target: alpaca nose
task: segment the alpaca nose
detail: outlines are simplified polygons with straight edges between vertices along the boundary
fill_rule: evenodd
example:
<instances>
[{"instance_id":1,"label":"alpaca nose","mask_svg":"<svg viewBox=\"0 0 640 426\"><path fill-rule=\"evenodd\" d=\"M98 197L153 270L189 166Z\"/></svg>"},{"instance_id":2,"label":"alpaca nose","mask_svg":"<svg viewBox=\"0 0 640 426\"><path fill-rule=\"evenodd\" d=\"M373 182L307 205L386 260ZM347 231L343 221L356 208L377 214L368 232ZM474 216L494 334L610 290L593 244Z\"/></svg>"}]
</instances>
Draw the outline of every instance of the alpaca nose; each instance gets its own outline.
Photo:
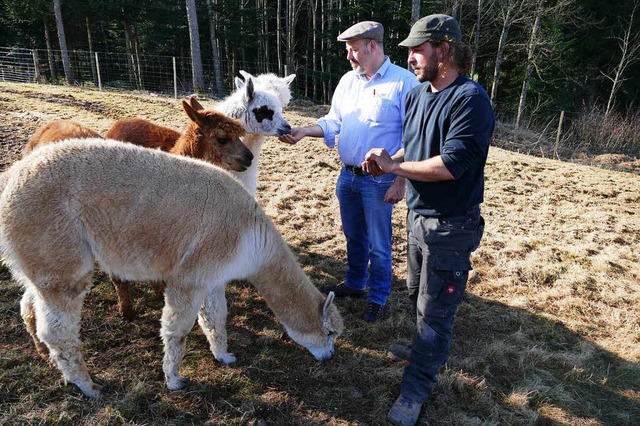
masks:
<instances>
[{"instance_id":1,"label":"alpaca nose","mask_svg":"<svg viewBox=\"0 0 640 426\"><path fill-rule=\"evenodd\" d=\"M278 136L280 136L291 133L291 127L289 124L285 124L285 125L277 130Z\"/></svg>"}]
</instances>

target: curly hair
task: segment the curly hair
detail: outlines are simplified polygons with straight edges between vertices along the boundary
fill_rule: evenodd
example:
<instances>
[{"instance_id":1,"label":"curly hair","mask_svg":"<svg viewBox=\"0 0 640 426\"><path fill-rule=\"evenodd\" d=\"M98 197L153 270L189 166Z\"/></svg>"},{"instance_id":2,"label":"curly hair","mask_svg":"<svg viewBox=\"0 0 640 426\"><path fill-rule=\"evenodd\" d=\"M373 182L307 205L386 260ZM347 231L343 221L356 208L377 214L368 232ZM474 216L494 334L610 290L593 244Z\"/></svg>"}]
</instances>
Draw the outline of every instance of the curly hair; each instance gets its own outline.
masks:
<instances>
[{"instance_id":1,"label":"curly hair","mask_svg":"<svg viewBox=\"0 0 640 426\"><path fill-rule=\"evenodd\" d=\"M428 40L433 47L438 47L446 43L448 44L449 48L447 52L450 63L461 73L465 73L471 69L472 61L472 51L470 46L461 41L458 41L447 36L438 40Z\"/></svg>"}]
</instances>

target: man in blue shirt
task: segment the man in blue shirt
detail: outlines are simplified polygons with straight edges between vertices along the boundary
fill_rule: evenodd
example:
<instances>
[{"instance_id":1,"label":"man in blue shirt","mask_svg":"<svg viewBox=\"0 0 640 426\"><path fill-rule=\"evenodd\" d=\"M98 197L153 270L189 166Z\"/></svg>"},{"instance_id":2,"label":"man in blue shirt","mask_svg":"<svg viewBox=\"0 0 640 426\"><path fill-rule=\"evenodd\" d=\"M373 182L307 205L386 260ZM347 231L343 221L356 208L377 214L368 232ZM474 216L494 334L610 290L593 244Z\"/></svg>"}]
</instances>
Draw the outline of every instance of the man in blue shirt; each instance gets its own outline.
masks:
<instances>
[{"instance_id":1,"label":"man in blue shirt","mask_svg":"<svg viewBox=\"0 0 640 426\"><path fill-rule=\"evenodd\" d=\"M404 197L406 179L390 174L382 174L378 177L371 176L360 167L368 151L375 147L383 147L389 152L394 154L402 147L402 124L405 117L405 101L407 93L418 84L413 74L405 69L392 64L383 51L383 26L378 22L366 21L354 25L339 35L338 40L346 43L347 57L353 69L342 77L334 93L329 113L312 126L292 129L291 133L278 138L283 142L295 143L306 136L322 138L329 148L333 148L338 137L338 152L343 165L337 182L336 193L339 201L343 230L346 237L348 269L343 283L324 289L335 292L336 297L364 297L368 286L368 301L364 316L364 321L373 322L381 320L384 314L384 306L389 295L392 276L392 263L391 252L392 230L391 221L393 205Z\"/></svg>"},{"instance_id":2,"label":"man in blue shirt","mask_svg":"<svg viewBox=\"0 0 640 426\"><path fill-rule=\"evenodd\" d=\"M421 85L410 92L407 98L403 140L404 149L393 155L382 148L370 150L362 167L373 174L392 173L407 179L407 285L410 297L416 305L417 329L410 347L394 344L389 349L389 356L396 360L408 360L402 379L400 395L386 417L393 425L413 425L417 422L423 403L431 394L437 373L449 354L454 316L462 300L471 266L470 255L479 245L485 227L479 206L483 201L485 164L494 127L494 117L488 96L481 86L461 74L470 68L471 50L461 40L461 32L457 21L450 16L437 14L425 17L414 23L408 38L399 44L410 48L409 61Z\"/></svg>"}]
</instances>

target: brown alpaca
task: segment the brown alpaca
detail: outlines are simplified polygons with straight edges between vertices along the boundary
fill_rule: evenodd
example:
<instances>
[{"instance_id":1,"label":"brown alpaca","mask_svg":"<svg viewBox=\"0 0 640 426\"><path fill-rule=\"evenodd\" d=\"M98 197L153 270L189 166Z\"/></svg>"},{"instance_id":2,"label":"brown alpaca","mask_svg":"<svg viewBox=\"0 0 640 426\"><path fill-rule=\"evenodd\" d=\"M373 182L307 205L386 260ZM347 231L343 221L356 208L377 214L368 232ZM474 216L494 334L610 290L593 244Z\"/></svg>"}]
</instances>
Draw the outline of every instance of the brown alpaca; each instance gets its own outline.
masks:
<instances>
[{"instance_id":1,"label":"brown alpaca","mask_svg":"<svg viewBox=\"0 0 640 426\"><path fill-rule=\"evenodd\" d=\"M56 120L39 127L29 139L23 151L23 156L28 154L37 147L41 145L66 139L79 138L102 138L101 135L77 122L70 120Z\"/></svg>"},{"instance_id":2,"label":"brown alpaca","mask_svg":"<svg viewBox=\"0 0 640 426\"><path fill-rule=\"evenodd\" d=\"M188 103L182 100L182 106L190 121L184 134L163 126L158 125L146 120L135 118L116 121L105 135L109 139L114 139L131 143L148 148L157 148L173 154L201 159L228 170L245 171L251 164L253 155L239 139L245 132L239 121L230 118L216 111L205 110L195 98L191 97ZM118 301L118 308L123 318L129 322L135 317L132 305L130 283L121 280L114 276L110 276L116 290ZM152 282L150 284L157 296L162 296L164 289L164 282Z\"/></svg>"},{"instance_id":3,"label":"brown alpaca","mask_svg":"<svg viewBox=\"0 0 640 426\"><path fill-rule=\"evenodd\" d=\"M188 102L182 100L182 107L190 120L184 133L137 118L116 121L104 136L109 139L113 139L128 142L148 148L156 148L175 154L204 160L227 170L244 171L251 165L253 155L238 138L245 135L245 131L240 122L216 111L205 110L193 96Z\"/></svg>"}]
</instances>

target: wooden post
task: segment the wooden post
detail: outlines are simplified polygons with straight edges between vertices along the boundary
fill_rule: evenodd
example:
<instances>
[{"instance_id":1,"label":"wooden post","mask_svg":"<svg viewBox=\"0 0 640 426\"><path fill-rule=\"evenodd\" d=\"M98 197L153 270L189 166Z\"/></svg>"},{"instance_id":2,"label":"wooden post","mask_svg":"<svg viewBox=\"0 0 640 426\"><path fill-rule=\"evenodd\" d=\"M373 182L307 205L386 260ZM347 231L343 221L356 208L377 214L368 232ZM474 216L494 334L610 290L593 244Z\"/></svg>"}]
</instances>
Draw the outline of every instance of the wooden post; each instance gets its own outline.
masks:
<instances>
[{"instance_id":1,"label":"wooden post","mask_svg":"<svg viewBox=\"0 0 640 426\"><path fill-rule=\"evenodd\" d=\"M32 53L34 64L34 78L36 83L40 83L41 72L38 59L37 51L34 49L32 49Z\"/></svg>"},{"instance_id":2,"label":"wooden post","mask_svg":"<svg viewBox=\"0 0 640 426\"><path fill-rule=\"evenodd\" d=\"M561 137L563 121L564 119L564 110L560 112L560 117L557 132L555 146L555 152L557 156L557 154L559 145Z\"/></svg>"},{"instance_id":3,"label":"wooden post","mask_svg":"<svg viewBox=\"0 0 640 426\"><path fill-rule=\"evenodd\" d=\"M174 98L177 99L177 78L176 61L175 57L172 57L173 63L174 84Z\"/></svg>"},{"instance_id":4,"label":"wooden post","mask_svg":"<svg viewBox=\"0 0 640 426\"><path fill-rule=\"evenodd\" d=\"M98 58L98 52L95 52L95 60L97 75L98 81L98 85L100 92L102 89L101 76L99 63Z\"/></svg>"}]
</instances>

